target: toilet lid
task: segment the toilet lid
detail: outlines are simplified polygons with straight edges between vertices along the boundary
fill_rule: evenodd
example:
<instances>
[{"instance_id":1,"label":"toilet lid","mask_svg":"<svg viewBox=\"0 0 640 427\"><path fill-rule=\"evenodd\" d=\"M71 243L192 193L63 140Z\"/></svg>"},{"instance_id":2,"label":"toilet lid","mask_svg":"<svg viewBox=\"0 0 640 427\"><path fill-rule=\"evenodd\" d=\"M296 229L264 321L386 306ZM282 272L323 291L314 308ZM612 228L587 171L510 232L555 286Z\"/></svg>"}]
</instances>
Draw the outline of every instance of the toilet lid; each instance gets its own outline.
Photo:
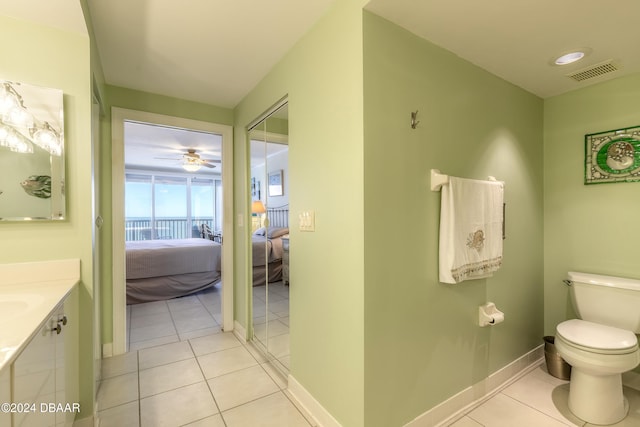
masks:
<instances>
[{"instance_id":1,"label":"toilet lid","mask_svg":"<svg viewBox=\"0 0 640 427\"><path fill-rule=\"evenodd\" d=\"M638 342L634 333L630 331L622 329L577 319L572 319L559 324L556 329L557 333L570 342L585 347L604 350L621 350L632 349L637 346Z\"/></svg>"}]
</instances>

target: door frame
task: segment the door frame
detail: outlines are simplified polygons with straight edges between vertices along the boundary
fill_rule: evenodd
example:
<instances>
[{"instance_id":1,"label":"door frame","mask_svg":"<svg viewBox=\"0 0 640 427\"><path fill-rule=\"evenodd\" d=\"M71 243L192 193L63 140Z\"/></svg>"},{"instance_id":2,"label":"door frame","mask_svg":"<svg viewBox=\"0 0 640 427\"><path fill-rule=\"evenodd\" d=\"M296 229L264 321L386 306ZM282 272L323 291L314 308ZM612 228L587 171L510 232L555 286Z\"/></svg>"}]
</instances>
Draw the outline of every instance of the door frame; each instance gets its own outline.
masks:
<instances>
[{"instance_id":1,"label":"door frame","mask_svg":"<svg viewBox=\"0 0 640 427\"><path fill-rule=\"evenodd\" d=\"M112 107L112 228L113 313L113 355L126 353L127 331L126 325L125 230L125 201L124 197L125 173L124 144L124 122L129 121L147 123L184 129L214 133L222 136L223 229L224 243L222 247L222 314L224 331L232 331L234 326L233 299L234 288L233 265L233 141L233 126L176 117L141 111Z\"/></svg>"}]
</instances>

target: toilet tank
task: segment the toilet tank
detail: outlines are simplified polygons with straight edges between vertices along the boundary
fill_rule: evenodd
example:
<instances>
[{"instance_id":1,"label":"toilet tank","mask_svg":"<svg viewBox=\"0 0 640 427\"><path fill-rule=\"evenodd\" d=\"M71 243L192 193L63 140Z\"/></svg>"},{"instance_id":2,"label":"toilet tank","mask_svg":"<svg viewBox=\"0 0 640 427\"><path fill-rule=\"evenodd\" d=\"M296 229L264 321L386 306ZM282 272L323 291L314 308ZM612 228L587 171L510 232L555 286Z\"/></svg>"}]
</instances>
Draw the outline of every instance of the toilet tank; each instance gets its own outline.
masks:
<instances>
[{"instance_id":1,"label":"toilet tank","mask_svg":"<svg viewBox=\"0 0 640 427\"><path fill-rule=\"evenodd\" d=\"M569 272L568 277L573 306L581 319L632 331L640 335L640 280L577 272Z\"/></svg>"}]
</instances>

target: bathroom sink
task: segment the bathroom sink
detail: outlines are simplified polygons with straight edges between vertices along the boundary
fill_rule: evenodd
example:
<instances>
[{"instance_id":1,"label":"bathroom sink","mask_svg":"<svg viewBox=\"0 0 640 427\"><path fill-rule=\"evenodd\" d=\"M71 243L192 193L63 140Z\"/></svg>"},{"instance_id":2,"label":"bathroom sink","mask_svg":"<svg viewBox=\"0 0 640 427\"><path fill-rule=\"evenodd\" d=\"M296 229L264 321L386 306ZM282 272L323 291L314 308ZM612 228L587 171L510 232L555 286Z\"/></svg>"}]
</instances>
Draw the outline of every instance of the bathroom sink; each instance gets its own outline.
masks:
<instances>
[{"instance_id":1,"label":"bathroom sink","mask_svg":"<svg viewBox=\"0 0 640 427\"><path fill-rule=\"evenodd\" d=\"M39 305L42 302L43 298L36 294L0 294L0 318L14 317L26 315Z\"/></svg>"},{"instance_id":2,"label":"bathroom sink","mask_svg":"<svg viewBox=\"0 0 640 427\"><path fill-rule=\"evenodd\" d=\"M0 314L7 316L12 316L16 314L20 314L25 312L29 308L29 304L27 302L18 300L19 301L0 301Z\"/></svg>"}]
</instances>

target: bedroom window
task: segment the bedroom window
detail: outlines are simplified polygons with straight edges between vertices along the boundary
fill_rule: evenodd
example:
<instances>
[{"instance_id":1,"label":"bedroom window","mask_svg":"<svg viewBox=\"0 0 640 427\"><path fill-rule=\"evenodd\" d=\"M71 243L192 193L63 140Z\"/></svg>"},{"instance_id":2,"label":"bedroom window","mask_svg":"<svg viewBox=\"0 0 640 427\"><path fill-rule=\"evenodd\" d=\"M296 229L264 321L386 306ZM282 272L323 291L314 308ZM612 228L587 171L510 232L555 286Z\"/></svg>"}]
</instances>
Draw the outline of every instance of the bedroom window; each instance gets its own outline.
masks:
<instances>
[{"instance_id":1,"label":"bedroom window","mask_svg":"<svg viewBox=\"0 0 640 427\"><path fill-rule=\"evenodd\" d=\"M202 178L195 176L170 176L140 173L127 173L125 184L125 240L176 239L200 237L199 230L200 224L206 223L214 230L221 229L220 213L222 208L221 201L221 181L213 178Z\"/></svg>"}]
</instances>

